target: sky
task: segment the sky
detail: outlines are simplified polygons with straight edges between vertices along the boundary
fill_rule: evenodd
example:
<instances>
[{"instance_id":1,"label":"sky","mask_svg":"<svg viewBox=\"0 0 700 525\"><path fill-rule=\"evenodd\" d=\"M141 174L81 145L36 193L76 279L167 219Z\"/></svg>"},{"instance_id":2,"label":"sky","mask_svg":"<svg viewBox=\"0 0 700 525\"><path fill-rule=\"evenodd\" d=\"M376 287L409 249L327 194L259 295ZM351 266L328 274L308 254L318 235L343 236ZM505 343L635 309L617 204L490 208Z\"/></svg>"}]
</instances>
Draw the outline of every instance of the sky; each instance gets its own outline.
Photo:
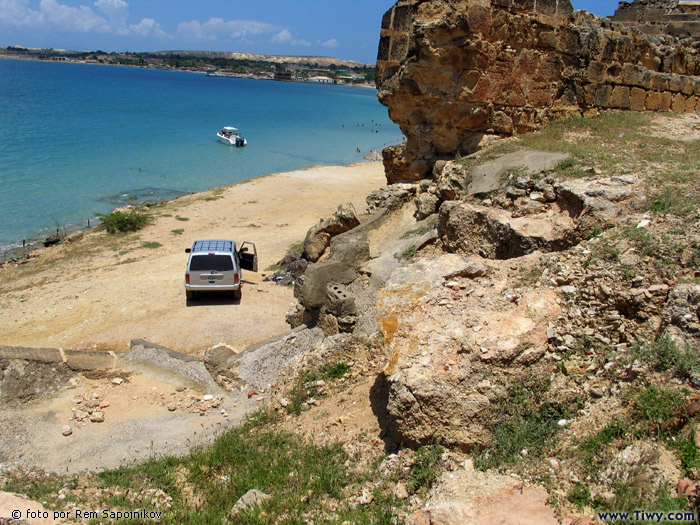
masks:
<instances>
[{"instance_id":1,"label":"sky","mask_svg":"<svg viewBox=\"0 0 700 525\"><path fill-rule=\"evenodd\" d=\"M285 55L328 56L368 63L375 63L382 15L394 4L394 0L96 0L0 0L0 47L9 45L91 51L95 50L127 52L166 50L201 50ZM611 15L618 4L616 0L574 0L574 9L585 9L600 16Z\"/></svg>"}]
</instances>

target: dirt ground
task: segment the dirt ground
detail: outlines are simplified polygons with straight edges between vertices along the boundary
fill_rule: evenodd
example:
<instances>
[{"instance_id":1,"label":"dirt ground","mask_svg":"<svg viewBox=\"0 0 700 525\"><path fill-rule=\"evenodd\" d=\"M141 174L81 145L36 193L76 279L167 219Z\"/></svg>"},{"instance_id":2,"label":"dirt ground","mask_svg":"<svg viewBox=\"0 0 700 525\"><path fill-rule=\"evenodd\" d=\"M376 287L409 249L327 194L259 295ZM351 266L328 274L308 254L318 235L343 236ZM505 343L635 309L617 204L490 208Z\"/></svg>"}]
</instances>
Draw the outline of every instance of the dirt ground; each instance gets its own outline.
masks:
<instances>
[{"instance_id":1,"label":"dirt ground","mask_svg":"<svg viewBox=\"0 0 700 525\"><path fill-rule=\"evenodd\" d=\"M178 199L155 209L156 220L137 233L116 236L92 230L79 242L40 250L25 264L8 266L0 271L0 344L126 351L131 339L140 338L186 353L198 355L214 344L225 343L237 349L286 331L285 315L294 300L292 288L262 281L266 269L278 261L293 244L303 241L306 231L318 220L331 214L342 203L352 201L359 215L366 208L365 196L385 183L381 162L367 162L345 167L316 167L288 173L276 174ZM259 273L244 272L243 298L240 302L229 297L208 296L186 304L183 279L187 256L184 251L195 239L220 238L255 242L259 256ZM143 243L160 243L156 248L145 247Z\"/></svg>"},{"instance_id":2,"label":"dirt ground","mask_svg":"<svg viewBox=\"0 0 700 525\"><path fill-rule=\"evenodd\" d=\"M246 413L257 406L261 399L237 393L216 392L210 396L144 375L115 370L103 377L93 378L77 375L61 393L0 410L0 466L22 465L26 467L39 467L46 471L64 473L99 470L144 460L154 455L169 454L183 454L194 446L205 443L220 432L240 422ZM100 413L99 421L91 421L91 413ZM66 427L71 427L69 436L62 432Z\"/></svg>"}]
</instances>

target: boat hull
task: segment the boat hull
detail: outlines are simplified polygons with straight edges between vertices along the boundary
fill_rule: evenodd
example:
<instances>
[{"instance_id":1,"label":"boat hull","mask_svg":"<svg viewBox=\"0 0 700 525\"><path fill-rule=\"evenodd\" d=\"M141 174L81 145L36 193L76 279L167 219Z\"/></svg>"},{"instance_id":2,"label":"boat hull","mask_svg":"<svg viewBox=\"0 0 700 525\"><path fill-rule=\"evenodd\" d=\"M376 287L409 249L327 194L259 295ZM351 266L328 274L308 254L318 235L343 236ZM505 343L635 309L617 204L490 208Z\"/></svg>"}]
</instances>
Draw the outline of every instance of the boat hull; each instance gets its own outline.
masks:
<instances>
[{"instance_id":1,"label":"boat hull","mask_svg":"<svg viewBox=\"0 0 700 525\"><path fill-rule=\"evenodd\" d=\"M220 133L217 133L217 136L222 143L238 147L243 147L247 145L247 141L244 137L236 136L227 137Z\"/></svg>"}]
</instances>

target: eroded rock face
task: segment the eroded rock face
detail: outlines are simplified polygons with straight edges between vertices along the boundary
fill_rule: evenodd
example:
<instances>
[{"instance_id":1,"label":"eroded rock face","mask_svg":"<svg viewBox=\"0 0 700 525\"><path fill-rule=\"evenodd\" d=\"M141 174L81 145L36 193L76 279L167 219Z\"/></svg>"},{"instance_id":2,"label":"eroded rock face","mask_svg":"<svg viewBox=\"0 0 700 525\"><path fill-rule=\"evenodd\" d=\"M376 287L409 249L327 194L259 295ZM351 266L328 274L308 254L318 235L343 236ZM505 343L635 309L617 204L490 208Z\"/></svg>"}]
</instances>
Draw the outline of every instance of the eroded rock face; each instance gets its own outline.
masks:
<instances>
[{"instance_id":1,"label":"eroded rock face","mask_svg":"<svg viewBox=\"0 0 700 525\"><path fill-rule=\"evenodd\" d=\"M390 118L399 124L408 141L405 148L394 147L383 154L389 182L422 179L438 158L473 152L486 135L506 135L538 129L544 123L561 117L581 114L592 108L616 108L630 110L700 112L700 53L693 42L645 35L632 28L608 29L609 23L585 12L573 13L569 0L532 1L528 0L399 0L383 17L377 64L377 81L380 101L389 108Z\"/></svg>"},{"instance_id":2,"label":"eroded rock face","mask_svg":"<svg viewBox=\"0 0 700 525\"><path fill-rule=\"evenodd\" d=\"M489 441L488 418L483 416L507 393L499 375L506 368L511 377L521 374L538 374L538 368L532 366L541 360L546 348L548 324L560 314L554 291L542 288L530 290L518 298L510 293L507 275L499 268L478 257L469 258L454 254L447 254L431 259L422 259L396 271L377 297L378 321L392 356L384 371L390 386L388 409L400 440L405 444L416 446L428 443L438 437L442 442L468 451Z\"/></svg>"}]
</instances>

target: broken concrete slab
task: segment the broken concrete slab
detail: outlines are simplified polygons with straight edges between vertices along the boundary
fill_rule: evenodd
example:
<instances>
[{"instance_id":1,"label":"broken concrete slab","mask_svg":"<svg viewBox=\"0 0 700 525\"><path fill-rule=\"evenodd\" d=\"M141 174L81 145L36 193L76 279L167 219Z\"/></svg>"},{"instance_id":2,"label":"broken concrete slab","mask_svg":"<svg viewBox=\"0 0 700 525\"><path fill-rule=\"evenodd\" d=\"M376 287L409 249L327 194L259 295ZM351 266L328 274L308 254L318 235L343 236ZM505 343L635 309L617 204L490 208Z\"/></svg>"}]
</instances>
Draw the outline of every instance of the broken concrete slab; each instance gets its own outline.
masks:
<instances>
[{"instance_id":1,"label":"broken concrete slab","mask_svg":"<svg viewBox=\"0 0 700 525\"><path fill-rule=\"evenodd\" d=\"M8 346L0 346L0 359L16 359L46 363L59 363L63 362L63 358L59 349L55 348L35 348Z\"/></svg>"},{"instance_id":2,"label":"broken concrete slab","mask_svg":"<svg viewBox=\"0 0 700 525\"><path fill-rule=\"evenodd\" d=\"M170 382L174 384L185 386L199 391L216 392L220 390L218 386L207 370L203 362L196 357L180 353L153 343L140 339L131 340L131 348L128 352L118 357L117 363L120 368L128 369Z\"/></svg>"},{"instance_id":3,"label":"broken concrete slab","mask_svg":"<svg viewBox=\"0 0 700 525\"><path fill-rule=\"evenodd\" d=\"M523 150L504 155L498 158L479 165L470 170L465 182L466 189L465 196L483 194L500 189L504 186L502 176L509 170L521 169L529 175L551 170L570 156L566 153L531 150Z\"/></svg>"},{"instance_id":4,"label":"broken concrete slab","mask_svg":"<svg viewBox=\"0 0 700 525\"><path fill-rule=\"evenodd\" d=\"M79 371L92 370L105 370L115 368L117 361L117 354L111 352L76 350L63 350L64 360L67 366L73 370Z\"/></svg>"},{"instance_id":5,"label":"broken concrete slab","mask_svg":"<svg viewBox=\"0 0 700 525\"><path fill-rule=\"evenodd\" d=\"M266 390L271 384L276 382L281 372L311 350L313 346L323 340L324 334L320 328L308 328L304 326L293 330L281 337L263 344L252 345L239 354L234 356L228 360L227 367L235 377L247 386L257 391Z\"/></svg>"}]
</instances>

